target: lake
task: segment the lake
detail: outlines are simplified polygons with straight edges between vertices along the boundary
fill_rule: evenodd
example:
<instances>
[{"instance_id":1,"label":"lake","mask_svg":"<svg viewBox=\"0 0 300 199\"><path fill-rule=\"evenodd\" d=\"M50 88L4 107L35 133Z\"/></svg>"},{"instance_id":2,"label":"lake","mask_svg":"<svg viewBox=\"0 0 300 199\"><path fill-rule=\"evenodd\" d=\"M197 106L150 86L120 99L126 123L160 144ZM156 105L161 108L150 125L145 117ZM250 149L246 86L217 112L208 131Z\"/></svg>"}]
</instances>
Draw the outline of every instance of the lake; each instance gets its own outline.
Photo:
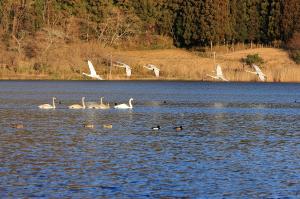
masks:
<instances>
[{"instance_id":1,"label":"lake","mask_svg":"<svg viewBox=\"0 0 300 199\"><path fill-rule=\"evenodd\" d=\"M165 82L155 81L0 81L0 198L7 198L142 198L300 198L300 84L244 83ZM67 106L76 103L81 103L82 96L86 96L86 102L98 101L101 95L105 103L128 103L129 98L134 98L132 110L69 110ZM57 96L57 110L39 110L38 105L52 102L52 96ZM83 124L95 124L95 129L84 128ZM24 124L24 129L13 128L12 124ZM150 128L158 125L162 126L159 131L154 131ZM103 124L112 124L112 129L103 128ZM182 131L173 130L177 126L184 126Z\"/></svg>"}]
</instances>

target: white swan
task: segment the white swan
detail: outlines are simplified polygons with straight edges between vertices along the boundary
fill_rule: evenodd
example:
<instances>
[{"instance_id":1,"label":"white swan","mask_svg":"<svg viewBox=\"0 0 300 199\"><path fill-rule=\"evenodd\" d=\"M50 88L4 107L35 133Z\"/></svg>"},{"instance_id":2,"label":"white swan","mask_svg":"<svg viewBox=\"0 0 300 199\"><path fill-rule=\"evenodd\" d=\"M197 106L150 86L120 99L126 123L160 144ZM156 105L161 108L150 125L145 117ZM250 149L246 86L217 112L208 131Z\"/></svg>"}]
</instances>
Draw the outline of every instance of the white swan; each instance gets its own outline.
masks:
<instances>
[{"instance_id":1,"label":"white swan","mask_svg":"<svg viewBox=\"0 0 300 199\"><path fill-rule=\"evenodd\" d=\"M105 97L100 97L100 106L99 104L100 109L109 109L110 107L109 103L107 104L103 104L103 98Z\"/></svg>"},{"instance_id":2,"label":"white swan","mask_svg":"<svg viewBox=\"0 0 300 199\"><path fill-rule=\"evenodd\" d=\"M98 109L96 108L100 105L98 103L94 102L86 102L85 105L86 103L86 108L91 109Z\"/></svg>"},{"instance_id":3,"label":"white swan","mask_svg":"<svg viewBox=\"0 0 300 199\"><path fill-rule=\"evenodd\" d=\"M126 69L126 76L129 77L131 76L131 70L132 70L130 66L124 63L120 62L115 62L117 63L113 65L119 67L124 68Z\"/></svg>"},{"instance_id":4,"label":"white swan","mask_svg":"<svg viewBox=\"0 0 300 199\"><path fill-rule=\"evenodd\" d=\"M255 72L245 70L246 72L254 74L258 76L261 81L265 81L267 76L265 75L257 65L253 64L252 66L254 67L255 71Z\"/></svg>"},{"instance_id":5,"label":"white swan","mask_svg":"<svg viewBox=\"0 0 300 199\"><path fill-rule=\"evenodd\" d=\"M129 105L125 104L120 104L113 107L116 109L132 109L133 107L131 102L133 101L133 98L130 98L129 101Z\"/></svg>"},{"instance_id":6,"label":"white swan","mask_svg":"<svg viewBox=\"0 0 300 199\"><path fill-rule=\"evenodd\" d=\"M82 97L82 105L76 104L71 105L70 104L69 109L85 109L86 108L84 100L85 100L85 97Z\"/></svg>"},{"instance_id":7,"label":"white swan","mask_svg":"<svg viewBox=\"0 0 300 199\"><path fill-rule=\"evenodd\" d=\"M96 72L94 67L92 63L90 63L92 62L88 60L88 64L90 72L90 74L83 73L83 75L87 75L86 76L100 80L103 80Z\"/></svg>"},{"instance_id":8,"label":"white swan","mask_svg":"<svg viewBox=\"0 0 300 199\"><path fill-rule=\"evenodd\" d=\"M155 76L158 77L159 77L159 75L160 69L154 65L150 64L148 64L144 66L145 69L146 67L146 69L154 71Z\"/></svg>"},{"instance_id":9,"label":"white swan","mask_svg":"<svg viewBox=\"0 0 300 199\"><path fill-rule=\"evenodd\" d=\"M88 105L88 108L91 109L109 109L110 107L109 103L107 104L103 104L103 103L102 99L105 97L100 97L100 104L95 103Z\"/></svg>"},{"instance_id":10,"label":"white swan","mask_svg":"<svg viewBox=\"0 0 300 199\"><path fill-rule=\"evenodd\" d=\"M48 104L44 104L37 106L41 109L55 109L56 108L55 103L56 97L54 97L52 98L53 102L53 105Z\"/></svg>"},{"instance_id":11,"label":"white swan","mask_svg":"<svg viewBox=\"0 0 300 199\"><path fill-rule=\"evenodd\" d=\"M218 64L216 67L216 76L214 76L207 74L207 76L212 77L212 78L221 80L226 81L230 81L228 80L224 77L224 76L222 72L221 66Z\"/></svg>"}]
</instances>

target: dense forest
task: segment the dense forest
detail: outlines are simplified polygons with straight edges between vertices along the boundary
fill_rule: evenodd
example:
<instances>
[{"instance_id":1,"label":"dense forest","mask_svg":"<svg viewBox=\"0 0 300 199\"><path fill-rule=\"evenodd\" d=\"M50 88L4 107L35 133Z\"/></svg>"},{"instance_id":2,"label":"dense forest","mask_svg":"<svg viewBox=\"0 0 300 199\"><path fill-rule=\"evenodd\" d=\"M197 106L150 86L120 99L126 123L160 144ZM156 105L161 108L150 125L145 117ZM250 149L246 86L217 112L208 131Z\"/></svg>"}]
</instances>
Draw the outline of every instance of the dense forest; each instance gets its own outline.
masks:
<instances>
[{"instance_id":1,"label":"dense forest","mask_svg":"<svg viewBox=\"0 0 300 199\"><path fill-rule=\"evenodd\" d=\"M84 41L97 40L108 45L114 45L120 41L143 36L144 40L151 39L151 35L161 35L171 37L175 45L181 47L201 46L230 43L256 43L271 44L284 42L290 39L296 31L300 29L300 0L294 0L100 0L0 0L0 36L4 42L13 41L19 43L25 37L32 36L42 30L59 30L59 35L69 41L79 39Z\"/></svg>"}]
</instances>

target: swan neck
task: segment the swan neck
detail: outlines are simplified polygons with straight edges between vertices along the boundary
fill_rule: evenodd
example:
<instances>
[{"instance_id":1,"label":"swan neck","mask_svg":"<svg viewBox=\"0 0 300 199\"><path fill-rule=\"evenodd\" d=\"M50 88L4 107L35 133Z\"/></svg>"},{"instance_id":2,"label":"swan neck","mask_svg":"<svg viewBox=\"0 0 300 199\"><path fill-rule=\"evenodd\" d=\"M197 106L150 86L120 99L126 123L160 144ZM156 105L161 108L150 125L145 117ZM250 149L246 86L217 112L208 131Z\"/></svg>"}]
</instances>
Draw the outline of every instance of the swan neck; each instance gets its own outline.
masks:
<instances>
[{"instance_id":1,"label":"swan neck","mask_svg":"<svg viewBox=\"0 0 300 199\"><path fill-rule=\"evenodd\" d=\"M53 108L57 108L55 106L55 98L53 98Z\"/></svg>"},{"instance_id":2,"label":"swan neck","mask_svg":"<svg viewBox=\"0 0 300 199\"><path fill-rule=\"evenodd\" d=\"M130 99L129 102L129 107L132 108L132 102L131 104L132 99Z\"/></svg>"},{"instance_id":3,"label":"swan neck","mask_svg":"<svg viewBox=\"0 0 300 199\"><path fill-rule=\"evenodd\" d=\"M85 110L85 102L83 97L82 99L82 105Z\"/></svg>"}]
</instances>

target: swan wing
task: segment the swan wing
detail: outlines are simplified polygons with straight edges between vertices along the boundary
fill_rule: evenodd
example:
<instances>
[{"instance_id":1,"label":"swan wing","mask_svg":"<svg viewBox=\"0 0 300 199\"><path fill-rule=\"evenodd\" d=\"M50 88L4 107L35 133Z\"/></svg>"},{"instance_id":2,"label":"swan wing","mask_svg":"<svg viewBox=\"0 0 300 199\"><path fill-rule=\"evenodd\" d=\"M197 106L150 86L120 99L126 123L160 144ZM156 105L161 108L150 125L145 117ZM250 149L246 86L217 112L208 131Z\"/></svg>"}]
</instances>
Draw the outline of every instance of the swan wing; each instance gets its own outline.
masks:
<instances>
[{"instance_id":1,"label":"swan wing","mask_svg":"<svg viewBox=\"0 0 300 199\"><path fill-rule=\"evenodd\" d=\"M220 78L224 81L230 81L227 79L223 76Z\"/></svg>"},{"instance_id":2,"label":"swan wing","mask_svg":"<svg viewBox=\"0 0 300 199\"><path fill-rule=\"evenodd\" d=\"M264 77L263 73L259 73L258 75L260 80L263 81L265 81L265 75Z\"/></svg>"},{"instance_id":3,"label":"swan wing","mask_svg":"<svg viewBox=\"0 0 300 199\"><path fill-rule=\"evenodd\" d=\"M92 62L88 60L88 64L91 75L92 76L96 76L97 75L94 67L92 63L90 63Z\"/></svg>"},{"instance_id":4,"label":"swan wing","mask_svg":"<svg viewBox=\"0 0 300 199\"><path fill-rule=\"evenodd\" d=\"M126 68L127 65L121 62L117 61L115 61L117 62L113 65L119 67Z\"/></svg>"},{"instance_id":5,"label":"swan wing","mask_svg":"<svg viewBox=\"0 0 300 199\"><path fill-rule=\"evenodd\" d=\"M161 70L156 66L152 64L148 64L147 66L151 68L153 70L159 70L157 71Z\"/></svg>"},{"instance_id":6,"label":"swan wing","mask_svg":"<svg viewBox=\"0 0 300 199\"><path fill-rule=\"evenodd\" d=\"M259 78L261 81L265 81L265 76L266 76L257 65L253 64L254 69L255 67L256 72L259 77Z\"/></svg>"},{"instance_id":7,"label":"swan wing","mask_svg":"<svg viewBox=\"0 0 300 199\"><path fill-rule=\"evenodd\" d=\"M218 79L218 77L207 74L207 76L212 77L210 78Z\"/></svg>"},{"instance_id":8,"label":"swan wing","mask_svg":"<svg viewBox=\"0 0 300 199\"><path fill-rule=\"evenodd\" d=\"M154 69L155 76L158 77L159 77L159 71L160 73L159 69L155 68L157 69Z\"/></svg>"},{"instance_id":9,"label":"swan wing","mask_svg":"<svg viewBox=\"0 0 300 199\"><path fill-rule=\"evenodd\" d=\"M253 64L254 69L255 69L258 74L263 74L263 73L259 67L257 65Z\"/></svg>"},{"instance_id":10,"label":"swan wing","mask_svg":"<svg viewBox=\"0 0 300 199\"><path fill-rule=\"evenodd\" d=\"M99 80L103 80L103 78L102 78L98 75L94 77Z\"/></svg>"},{"instance_id":11,"label":"swan wing","mask_svg":"<svg viewBox=\"0 0 300 199\"><path fill-rule=\"evenodd\" d=\"M217 65L216 70L216 74L217 72L216 76L220 77L224 77L223 76L222 70L220 65Z\"/></svg>"},{"instance_id":12,"label":"swan wing","mask_svg":"<svg viewBox=\"0 0 300 199\"><path fill-rule=\"evenodd\" d=\"M147 64L146 66L142 66L145 68L149 70L153 70L156 77L159 77L159 73L160 69L157 67L151 64Z\"/></svg>"},{"instance_id":13,"label":"swan wing","mask_svg":"<svg viewBox=\"0 0 300 199\"><path fill-rule=\"evenodd\" d=\"M131 69L128 65L128 67L126 67L126 76L129 77L131 76Z\"/></svg>"},{"instance_id":14,"label":"swan wing","mask_svg":"<svg viewBox=\"0 0 300 199\"><path fill-rule=\"evenodd\" d=\"M142 66L145 68L149 70L152 70L152 67L148 67L148 65L146 66Z\"/></svg>"},{"instance_id":15,"label":"swan wing","mask_svg":"<svg viewBox=\"0 0 300 199\"><path fill-rule=\"evenodd\" d=\"M155 76L158 77L159 77L159 75L160 69L154 65L150 64L149 65L154 72Z\"/></svg>"}]
</instances>

